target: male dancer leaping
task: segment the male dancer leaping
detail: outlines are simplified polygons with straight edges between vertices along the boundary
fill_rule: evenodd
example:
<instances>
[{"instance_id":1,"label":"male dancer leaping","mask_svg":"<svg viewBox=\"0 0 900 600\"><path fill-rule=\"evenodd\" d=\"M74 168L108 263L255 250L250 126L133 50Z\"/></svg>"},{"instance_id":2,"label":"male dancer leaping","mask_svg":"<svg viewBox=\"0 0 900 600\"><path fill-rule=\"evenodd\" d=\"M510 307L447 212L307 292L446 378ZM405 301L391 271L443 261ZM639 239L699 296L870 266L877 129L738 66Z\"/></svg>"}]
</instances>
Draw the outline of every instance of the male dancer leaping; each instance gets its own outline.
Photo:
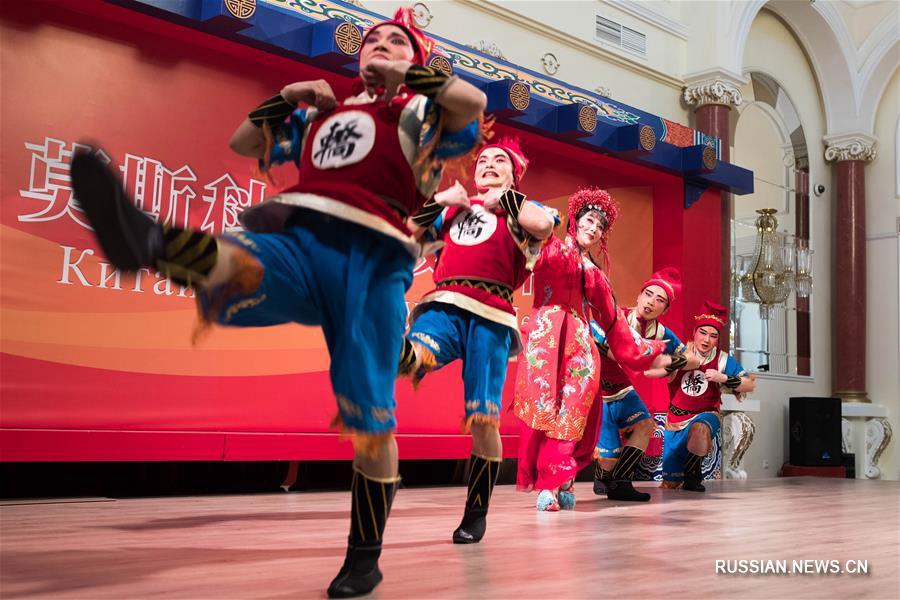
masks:
<instances>
[{"instance_id":1,"label":"male dancer leaping","mask_svg":"<svg viewBox=\"0 0 900 600\"><path fill-rule=\"evenodd\" d=\"M365 34L359 60L363 92L339 102L326 80L291 83L251 112L231 138L232 150L268 164L293 160L300 170L300 183L241 215L248 233L219 236L157 224L133 206L117 177L90 153L77 153L72 164L72 185L109 260L123 272L152 266L172 280L196 288L203 322L237 326L264 326L291 322L322 327L331 358L330 375L339 410L337 422L353 436L355 450L350 533L345 563L327 590L330 597L349 597L370 592L383 578L378 566L383 533L398 480L393 389L406 315L404 294L410 285L417 244L404 222L430 198L440 181L443 161L468 153L477 143L485 96L470 84L423 66L433 44L413 23L410 9L401 9L391 21L377 24Z\"/></svg>"}]
</instances>

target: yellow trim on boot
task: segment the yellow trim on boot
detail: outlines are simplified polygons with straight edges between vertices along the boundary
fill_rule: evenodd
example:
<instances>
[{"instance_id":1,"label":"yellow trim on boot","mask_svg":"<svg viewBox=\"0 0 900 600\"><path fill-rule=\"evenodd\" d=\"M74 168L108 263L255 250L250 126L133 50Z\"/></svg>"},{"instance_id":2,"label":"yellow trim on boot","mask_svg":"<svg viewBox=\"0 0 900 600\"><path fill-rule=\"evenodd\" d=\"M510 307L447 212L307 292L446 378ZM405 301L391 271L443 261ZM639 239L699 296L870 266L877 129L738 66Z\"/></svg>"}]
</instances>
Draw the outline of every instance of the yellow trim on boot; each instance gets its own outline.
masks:
<instances>
[{"instance_id":1,"label":"yellow trim on boot","mask_svg":"<svg viewBox=\"0 0 900 600\"><path fill-rule=\"evenodd\" d=\"M502 462L503 458L502 456L498 457L492 457L479 454L472 452L471 455L484 460L492 462Z\"/></svg>"},{"instance_id":2,"label":"yellow trim on boot","mask_svg":"<svg viewBox=\"0 0 900 600\"><path fill-rule=\"evenodd\" d=\"M391 484L392 483L398 483L401 479L400 475L392 477L378 477L370 476L360 469L357 465L353 465L353 471L372 481L379 483Z\"/></svg>"}]
</instances>

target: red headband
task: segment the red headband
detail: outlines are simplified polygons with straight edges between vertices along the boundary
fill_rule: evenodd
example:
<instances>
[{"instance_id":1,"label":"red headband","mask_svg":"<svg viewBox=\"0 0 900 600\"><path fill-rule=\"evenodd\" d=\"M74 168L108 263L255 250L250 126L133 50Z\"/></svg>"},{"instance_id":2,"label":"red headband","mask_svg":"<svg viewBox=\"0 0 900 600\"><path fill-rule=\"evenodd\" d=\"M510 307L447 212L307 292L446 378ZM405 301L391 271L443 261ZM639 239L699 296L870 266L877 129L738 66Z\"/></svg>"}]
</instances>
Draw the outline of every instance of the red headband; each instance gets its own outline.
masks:
<instances>
[{"instance_id":1,"label":"red headband","mask_svg":"<svg viewBox=\"0 0 900 600\"><path fill-rule=\"evenodd\" d=\"M656 272L643 284L642 291L648 287L654 285L661 287L666 293L669 304L671 304L680 293L682 287L680 273L677 268L667 267Z\"/></svg>"},{"instance_id":2,"label":"red headband","mask_svg":"<svg viewBox=\"0 0 900 600\"><path fill-rule=\"evenodd\" d=\"M478 157L486 150L490 148L498 148L502 150L509 156L513 169L513 188L518 189L521 180L528 168L529 162L522 149L518 138L508 137L504 137L497 142L484 146L478 153ZM476 159L476 168L477 166L477 157Z\"/></svg>"},{"instance_id":3,"label":"red headband","mask_svg":"<svg viewBox=\"0 0 900 600\"><path fill-rule=\"evenodd\" d=\"M414 12L412 8L407 7L398 9L395 13L393 19L373 25L365 34L363 38L363 45L370 34L378 28L384 25L393 25L403 29L410 39L413 44L415 54L413 62L420 65L424 65L427 58L434 49L435 41L428 37L416 26L414 18Z\"/></svg>"}]
</instances>

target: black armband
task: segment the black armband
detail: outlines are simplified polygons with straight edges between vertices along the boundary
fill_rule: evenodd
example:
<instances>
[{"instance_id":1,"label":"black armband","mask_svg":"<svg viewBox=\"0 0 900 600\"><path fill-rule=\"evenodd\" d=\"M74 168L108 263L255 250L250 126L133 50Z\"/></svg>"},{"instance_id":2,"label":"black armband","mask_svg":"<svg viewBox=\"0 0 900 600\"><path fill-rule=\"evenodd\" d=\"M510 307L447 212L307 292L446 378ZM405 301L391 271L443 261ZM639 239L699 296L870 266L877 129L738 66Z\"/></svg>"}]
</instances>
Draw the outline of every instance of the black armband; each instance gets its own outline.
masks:
<instances>
[{"instance_id":1,"label":"black armband","mask_svg":"<svg viewBox=\"0 0 900 600\"><path fill-rule=\"evenodd\" d=\"M519 214L526 201L526 196L520 192L510 189L503 193L499 200L499 206L516 221L518 221Z\"/></svg>"},{"instance_id":2,"label":"black armband","mask_svg":"<svg viewBox=\"0 0 900 600\"><path fill-rule=\"evenodd\" d=\"M416 214L412 216L413 223L422 228L426 228L431 226L435 222L444 208L434 200L433 197L426 202Z\"/></svg>"},{"instance_id":3,"label":"black armband","mask_svg":"<svg viewBox=\"0 0 900 600\"><path fill-rule=\"evenodd\" d=\"M742 382L742 378L738 376L729 376L726 381L721 384L728 388L733 390L740 386Z\"/></svg>"},{"instance_id":4,"label":"black armband","mask_svg":"<svg viewBox=\"0 0 900 600\"><path fill-rule=\"evenodd\" d=\"M665 371L670 374L674 372L683 368L687 363L687 358L684 354L679 352L674 352L676 353L671 354L671 363L665 367Z\"/></svg>"},{"instance_id":5,"label":"black armband","mask_svg":"<svg viewBox=\"0 0 900 600\"><path fill-rule=\"evenodd\" d=\"M257 127L262 128L264 123L268 123L270 127L274 129L277 125L281 123L295 110L295 106L289 103L280 93L264 101L248 115L249 120Z\"/></svg>"},{"instance_id":6,"label":"black armband","mask_svg":"<svg viewBox=\"0 0 900 600\"><path fill-rule=\"evenodd\" d=\"M421 94L429 98L435 98L442 89L449 82L450 77L442 72L436 70L429 67L413 64L408 69L405 75L404 83L409 89L418 94Z\"/></svg>"}]
</instances>

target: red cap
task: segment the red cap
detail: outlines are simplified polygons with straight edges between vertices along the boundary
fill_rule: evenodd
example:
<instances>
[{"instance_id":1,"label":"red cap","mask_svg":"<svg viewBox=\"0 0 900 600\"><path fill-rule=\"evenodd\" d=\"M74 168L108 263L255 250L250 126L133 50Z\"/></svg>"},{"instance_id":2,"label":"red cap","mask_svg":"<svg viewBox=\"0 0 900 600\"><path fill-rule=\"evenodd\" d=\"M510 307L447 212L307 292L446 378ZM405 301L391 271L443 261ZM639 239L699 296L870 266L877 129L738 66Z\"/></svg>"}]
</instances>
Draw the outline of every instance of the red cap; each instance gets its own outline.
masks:
<instances>
[{"instance_id":1,"label":"red cap","mask_svg":"<svg viewBox=\"0 0 900 600\"><path fill-rule=\"evenodd\" d=\"M483 152L489 148L498 148L504 151L510 158L513 168L513 187L518 190L521 179L524 175L529 165L529 161L523 152L518 138L512 137L504 137L497 142L484 146L478 153L479 158Z\"/></svg>"},{"instance_id":2,"label":"red cap","mask_svg":"<svg viewBox=\"0 0 900 600\"><path fill-rule=\"evenodd\" d=\"M715 303L705 300L701 313L694 317L694 330L703 326L713 326L720 334L727 328L728 320L728 316L727 309Z\"/></svg>"},{"instance_id":3,"label":"red cap","mask_svg":"<svg viewBox=\"0 0 900 600\"><path fill-rule=\"evenodd\" d=\"M682 287L680 273L675 267L666 267L652 274L650 278L643 284L642 291L648 287L653 285L660 286L665 292L670 305L680 293Z\"/></svg>"},{"instance_id":4,"label":"red cap","mask_svg":"<svg viewBox=\"0 0 900 600\"><path fill-rule=\"evenodd\" d=\"M411 7L397 9L392 20L383 21L372 26L365 34L363 38L363 45L368 36L375 30L384 25L393 25L399 27L405 31L413 44L414 50L413 62L420 65L424 65L427 58L433 50L435 45L435 41L427 36L416 26L414 18L414 12Z\"/></svg>"}]
</instances>

